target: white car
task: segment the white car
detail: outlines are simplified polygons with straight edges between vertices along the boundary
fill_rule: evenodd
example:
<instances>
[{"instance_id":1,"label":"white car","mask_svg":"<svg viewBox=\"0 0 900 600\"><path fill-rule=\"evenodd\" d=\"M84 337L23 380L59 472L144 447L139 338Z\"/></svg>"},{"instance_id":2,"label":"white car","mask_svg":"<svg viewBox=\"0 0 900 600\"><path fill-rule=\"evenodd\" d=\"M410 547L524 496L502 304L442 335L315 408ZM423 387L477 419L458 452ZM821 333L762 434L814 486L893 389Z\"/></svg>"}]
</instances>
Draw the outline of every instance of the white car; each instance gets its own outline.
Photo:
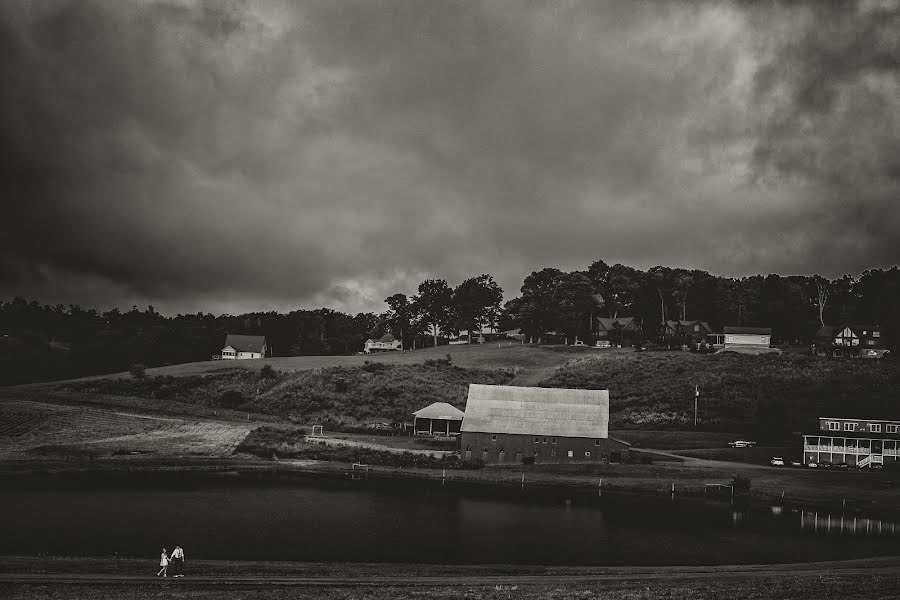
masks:
<instances>
[{"instance_id":1,"label":"white car","mask_svg":"<svg viewBox=\"0 0 900 600\"><path fill-rule=\"evenodd\" d=\"M785 462L783 458L781 457L773 457L773 459L769 463L773 466L785 466Z\"/></svg>"},{"instance_id":2,"label":"white car","mask_svg":"<svg viewBox=\"0 0 900 600\"><path fill-rule=\"evenodd\" d=\"M578 347L582 347L586 345L585 344L584 342L580 340L576 340L573 345Z\"/></svg>"},{"instance_id":3,"label":"white car","mask_svg":"<svg viewBox=\"0 0 900 600\"><path fill-rule=\"evenodd\" d=\"M611 347L611 343L606 340L596 341L594 347L597 348L609 348Z\"/></svg>"},{"instance_id":4,"label":"white car","mask_svg":"<svg viewBox=\"0 0 900 600\"><path fill-rule=\"evenodd\" d=\"M752 441L740 440L729 442L729 446L736 448L740 448L751 447L756 445L756 443Z\"/></svg>"}]
</instances>

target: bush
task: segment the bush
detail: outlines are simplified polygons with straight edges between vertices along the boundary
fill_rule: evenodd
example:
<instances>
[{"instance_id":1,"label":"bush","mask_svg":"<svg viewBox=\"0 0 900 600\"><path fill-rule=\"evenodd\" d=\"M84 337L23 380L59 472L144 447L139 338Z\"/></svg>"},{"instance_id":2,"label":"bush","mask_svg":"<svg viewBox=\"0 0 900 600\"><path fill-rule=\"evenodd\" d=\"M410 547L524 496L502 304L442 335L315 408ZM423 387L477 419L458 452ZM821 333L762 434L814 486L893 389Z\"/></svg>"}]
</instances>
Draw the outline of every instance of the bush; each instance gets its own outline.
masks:
<instances>
[{"instance_id":1,"label":"bush","mask_svg":"<svg viewBox=\"0 0 900 600\"><path fill-rule=\"evenodd\" d=\"M266 363L260 370L260 374L261 378L265 379L276 378L277 374L272 366Z\"/></svg>"},{"instance_id":2,"label":"bush","mask_svg":"<svg viewBox=\"0 0 900 600\"><path fill-rule=\"evenodd\" d=\"M136 363L131 365L129 372L133 378L138 379L142 379L145 377L146 367L144 364Z\"/></svg>"},{"instance_id":3,"label":"bush","mask_svg":"<svg viewBox=\"0 0 900 600\"><path fill-rule=\"evenodd\" d=\"M237 407L244 403L245 399L242 393L236 390L228 390L219 397L217 404L223 407L232 409Z\"/></svg>"}]
</instances>

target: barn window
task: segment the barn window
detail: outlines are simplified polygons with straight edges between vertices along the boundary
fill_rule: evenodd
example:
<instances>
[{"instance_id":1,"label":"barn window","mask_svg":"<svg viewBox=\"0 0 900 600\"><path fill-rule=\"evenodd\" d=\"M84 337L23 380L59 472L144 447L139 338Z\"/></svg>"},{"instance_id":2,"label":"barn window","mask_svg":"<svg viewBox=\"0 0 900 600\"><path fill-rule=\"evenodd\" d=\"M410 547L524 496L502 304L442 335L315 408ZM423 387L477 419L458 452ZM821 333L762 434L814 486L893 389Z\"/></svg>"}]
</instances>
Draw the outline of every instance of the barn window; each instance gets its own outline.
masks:
<instances>
[{"instance_id":1,"label":"barn window","mask_svg":"<svg viewBox=\"0 0 900 600\"><path fill-rule=\"evenodd\" d=\"M551 444L556 444L557 442L557 438L555 437L551 437Z\"/></svg>"},{"instance_id":2,"label":"barn window","mask_svg":"<svg viewBox=\"0 0 900 600\"><path fill-rule=\"evenodd\" d=\"M880 424L870 424L869 427L871 432L873 432L880 433L882 428Z\"/></svg>"},{"instance_id":3,"label":"barn window","mask_svg":"<svg viewBox=\"0 0 900 600\"><path fill-rule=\"evenodd\" d=\"M600 439L596 439L594 443L595 446L600 446L601 444L601 443Z\"/></svg>"},{"instance_id":4,"label":"barn window","mask_svg":"<svg viewBox=\"0 0 900 600\"><path fill-rule=\"evenodd\" d=\"M591 451L585 451L585 453L584 453L586 458L590 458L591 456Z\"/></svg>"},{"instance_id":5,"label":"barn window","mask_svg":"<svg viewBox=\"0 0 900 600\"><path fill-rule=\"evenodd\" d=\"M491 437L491 441L497 441L497 435L492 435Z\"/></svg>"},{"instance_id":6,"label":"barn window","mask_svg":"<svg viewBox=\"0 0 900 600\"><path fill-rule=\"evenodd\" d=\"M836 431L840 429L840 423L838 422L828 422L827 425L828 425L828 429L831 430Z\"/></svg>"},{"instance_id":7,"label":"barn window","mask_svg":"<svg viewBox=\"0 0 900 600\"><path fill-rule=\"evenodd\" d=\"M540 443L540 437L534 437L534 443L536 444Z\"/></svg>"},{"instance_id":8,"label":"barn window","mask_svg":"<svg viewBox=\"0 0 900 600\"><path fill-rule=\"evenodd\" d=\"M556 457L557 455L557 450L554 448L552 448L551 451L551 457Z\"/></svg>"},{"instance_id":9,"label":"barn window","mask_svg":"<svg viewBox=\"0 0 900 600\"><path fill-rule=\"evenodd\" d=\"M567 457L569 458L573 458L574 456L574 451L572 450L568 450L567 453Z\"/></svg>"},{"instance_id":10,"label":"barn window","mask_svg":"<svg viewBox=\"0 0 900 600\"><path fill-rule=\"evenodd\" d=\"M897 432L898 426L889 424L885 426L886 432L887 433L892 433L896 434Z\"/></svg>"},{"instance_id":11,"label":"barn window","mask_svg":"<svg viewBox=\"0 0 900 600\"><path fill-rule=\"evenodd\" d=\"M855 429L855 423L844 423L844 431L854 431Z\"/></svg>"},{"instance_id":12,"label":"barn window","mask_svg":"<svg viewBox=\"0 0 900 600\"><path fill-rule=\"evenodd\" d=\"M542 438L542 443L545 444L547 444L548 440L547 436Z\"/></svg>"},{"instance_id":13,"label":"barn window","mask_svg":"<svg viewBox=\"0 0 900 600\"><path fill-rule=\"evenodd\" d=\"M880 331L876 330L873 330L872 333L872 337L877 338L881 337L880 336Z\"/></svg>"}]
</instances>

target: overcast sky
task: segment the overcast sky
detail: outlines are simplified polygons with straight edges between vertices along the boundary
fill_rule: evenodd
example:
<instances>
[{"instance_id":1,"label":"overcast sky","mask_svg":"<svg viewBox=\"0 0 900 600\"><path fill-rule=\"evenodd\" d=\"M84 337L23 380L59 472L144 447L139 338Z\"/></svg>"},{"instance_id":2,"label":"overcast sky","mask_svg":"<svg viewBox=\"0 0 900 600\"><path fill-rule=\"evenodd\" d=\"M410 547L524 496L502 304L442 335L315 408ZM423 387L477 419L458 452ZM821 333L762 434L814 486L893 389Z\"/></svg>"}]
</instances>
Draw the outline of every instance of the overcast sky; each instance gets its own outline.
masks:
<instances>
[{"instance_id":1,"label":"overcast sky","mask_svg":"<svg viewBox=\"0 0 900 600\"><path fill-rule=\"evenodd\" d=\"M528 273L546 266L581 270L597 259L645 268L659 264L697 268L729 276L764 273L837 275L900 263L900 12L897 1L783 3L438 1L322 1L248 2L38 0L0 3L0 182L0 299L16 296L102 308L152 304L164 314L328 307L348 311L385 310L384 297L397 291L411 294L424 278L445 278L454 286L466 277L490 272L512 298Z\"/></svg>"}]
</instances>

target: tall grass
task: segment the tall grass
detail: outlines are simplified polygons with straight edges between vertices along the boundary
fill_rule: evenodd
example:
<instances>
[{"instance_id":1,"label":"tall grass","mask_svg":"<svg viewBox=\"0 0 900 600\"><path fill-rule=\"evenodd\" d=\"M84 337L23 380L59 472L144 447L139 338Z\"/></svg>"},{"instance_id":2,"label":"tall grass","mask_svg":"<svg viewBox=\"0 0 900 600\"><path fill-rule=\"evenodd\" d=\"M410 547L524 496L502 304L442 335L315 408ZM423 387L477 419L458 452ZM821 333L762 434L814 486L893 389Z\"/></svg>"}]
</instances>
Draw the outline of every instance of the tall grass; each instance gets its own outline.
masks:
<instances>
[{"instance_id":1,"label":"tall grass","mask_svg":"<svg viewBox=\"0 0 900 600\"><path fill-rule=\"evenodd\" d=\"M715 429L752 426L792 431L810 428L817 416L836 416L895 419L900 418L900 366L893 362L801 356L755 356L728 354L707 355L682 352L624 354L582 361L562 367L540 384L545 387L609 389L612 426L641 428L678 427L693 423L694 391L699 386L699 418L704 427Z\"/></svg>"}]
</instances>

